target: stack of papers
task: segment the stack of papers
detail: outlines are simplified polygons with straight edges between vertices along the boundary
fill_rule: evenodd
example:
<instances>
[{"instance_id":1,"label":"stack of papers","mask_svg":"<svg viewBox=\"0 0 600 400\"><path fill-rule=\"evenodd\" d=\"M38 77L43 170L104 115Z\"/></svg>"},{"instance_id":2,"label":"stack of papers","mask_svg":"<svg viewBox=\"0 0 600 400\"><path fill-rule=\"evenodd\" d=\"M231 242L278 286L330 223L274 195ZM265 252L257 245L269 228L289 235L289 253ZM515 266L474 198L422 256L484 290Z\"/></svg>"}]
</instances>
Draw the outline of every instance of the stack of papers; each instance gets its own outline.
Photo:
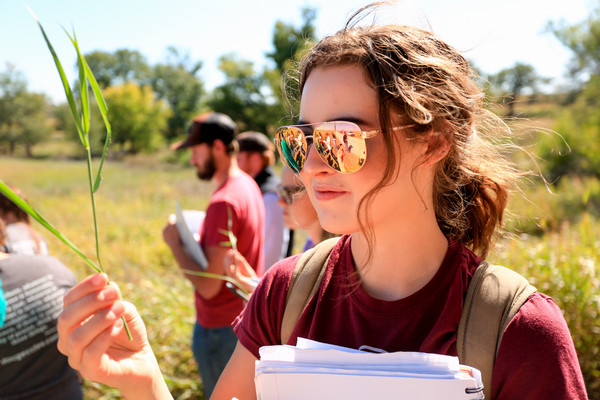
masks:
<instances>
[{"instance_id":1,"label":"stack of papers","mask_svg":"<svg viewBox=\"0 0 600 400\"><path fill-rule=\"evenodd\" d=\"M260 349L260 360L256 362L255 373L255 381L258 400L283 399L287 400L322 399L383 399L387 398L465 400L483 399L483 386L480 373L477 369L460 365L457 357L414 352L376 353L351 349L299 338L296 346L283 345L265 346Z\"/></svg>"},{"instance_id":2,"label":"stack of papers","mask_svg":"<svg viewBox=\"0 0 600 400\"><path fill-rule=\"evenodd\" d=\"M207 259L199 243L199 228L205 216L205 212L197 210L182 210L179 202L177 202L175 213L170 217L174 220L185 250L202 269L206 270L208 263Z\"/></svg>"}]
</instances>

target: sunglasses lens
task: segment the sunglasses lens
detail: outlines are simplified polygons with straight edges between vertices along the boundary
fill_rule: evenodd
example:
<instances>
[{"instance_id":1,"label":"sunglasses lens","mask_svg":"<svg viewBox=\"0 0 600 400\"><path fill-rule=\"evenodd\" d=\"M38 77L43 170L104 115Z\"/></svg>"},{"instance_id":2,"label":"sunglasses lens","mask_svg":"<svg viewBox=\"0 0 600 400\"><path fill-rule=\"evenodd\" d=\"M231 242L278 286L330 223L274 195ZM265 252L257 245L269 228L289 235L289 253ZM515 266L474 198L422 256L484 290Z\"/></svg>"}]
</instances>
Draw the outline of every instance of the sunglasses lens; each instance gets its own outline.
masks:
<instances>
[{"instance_id":1,"label":"sunglasses lens","mask_svg":"<svg viewBox=\"0 0 600 400\"><path fill-rule=\"evenodd\" d=\"M358 171L363 165L366 159L366 144L360 129L356 124L349 122L328 122L316 127L313 138L315 147L322 159L332 168L343 173L350 173Z\"/></svg>"},{"instance_id":2,"label":"sunglasses lens","mask_svg":"<svg viewBox=\"0 0 600 400\"><path fill-rule=\"evenodd\" d=\"M290 206L293 202L295 197L299 196L303 192L305 191L305 187L303 185L293 186L287 186L277 185L277 192L280 198L284 200Z\"/></svg>"},{"instance_id":3,"label":"sunglasses lens","mask_svg":"<svg viewBox=\"0 0 600 400\"><path fill-rule=\"evenodd\" d=\"M280 198L287 204L291 204L292 201L291 196L288 190L283 187L279 185L278 185L277 189L277 193Z\"/></svg>"},{"instance_id":4,"label":"sunglasses lens","mask_svg":"<svg viewBox=\"0 0 600 400\"><path fill-rule=\"evenodd\" d=\"M286 166L296 173L300 172L304 164L307 153L307 145L304 132L296 127L280 127L276 133L278 150L282 160Z\"/></svg>"}]
</instances>

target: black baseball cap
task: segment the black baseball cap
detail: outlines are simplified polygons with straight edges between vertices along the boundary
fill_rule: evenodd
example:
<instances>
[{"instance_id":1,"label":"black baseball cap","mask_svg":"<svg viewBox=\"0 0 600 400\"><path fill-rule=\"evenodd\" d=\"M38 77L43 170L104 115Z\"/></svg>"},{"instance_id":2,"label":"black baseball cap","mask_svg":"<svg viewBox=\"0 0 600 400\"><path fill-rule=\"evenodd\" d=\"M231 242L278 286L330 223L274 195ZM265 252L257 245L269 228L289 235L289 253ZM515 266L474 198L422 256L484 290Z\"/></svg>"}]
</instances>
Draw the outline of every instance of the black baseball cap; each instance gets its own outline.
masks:
<instances>
[{"instance_id":1,"label":"black baseball cap","mask_svg":"<svg viewBox=\"0 0 600 400\"><path fill-rule=\"evenodd\" d=\"M224 114L215 112L211 112L195 117L189 127L187 138L171 145L172 150L178 150L183 149L203 143L211 144L217 139L221 140L227 147L234 139L237 127L234 121L228 116Z\"/></svg>"},{"instance_id":2,"label":"black baseball cap","mask_svg":"<svg viewBox=\"0 0 600 400\"><path fill-rule=\"evenodd\" d=\"M239 145L239 151L242 152L246 151L249 152L256 152L261 153L266 151L270 151L274 152L275 148L273 142L264 134L260 132L252 131L247 131L239 134L235 138Z\"/></svg>"}]
</instances>

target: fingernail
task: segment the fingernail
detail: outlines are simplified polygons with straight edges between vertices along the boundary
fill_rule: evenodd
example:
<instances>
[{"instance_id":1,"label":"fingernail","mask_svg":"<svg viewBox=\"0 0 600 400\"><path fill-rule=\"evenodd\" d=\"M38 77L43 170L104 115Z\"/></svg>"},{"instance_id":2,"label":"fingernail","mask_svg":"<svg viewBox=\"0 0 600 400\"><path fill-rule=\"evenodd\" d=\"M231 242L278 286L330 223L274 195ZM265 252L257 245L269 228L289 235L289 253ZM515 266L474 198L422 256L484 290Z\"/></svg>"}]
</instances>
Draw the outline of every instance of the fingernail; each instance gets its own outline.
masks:
<instances>
[{"instance_id":1,"label":"fingernail","mask_svg":"<svg viewBox=\"0 0 600 400\"><path fill-rule=\"evenodd\" d=\"M101 300L111 301L117 299L118 295L116 291L113 287L107 286L106 288L102 290L100 297Z\"/></svg>"},{"instance_id":2,"label":"fingernail","mask_svg":"<svg viewBox=\"0 0 600 400\"><path fill-rule=\"evenodd\" d=\"M112 305L111 310L117 317L122 315L124 313L125 309L125 307L123 303L119 301L117 302L116 302Z\"/></svg>"},{"instance_id":3,"label":"fingernail","mask_svg":"<svg viewBox=\"0 0 600 400\"><path fill-rule=\"evenodd\" d=\"M104 281L105 282L103 275L105 274L94 274L91 279L91 283L95 286L99 286L104 285Z\"/></svg>"}]
</instances>

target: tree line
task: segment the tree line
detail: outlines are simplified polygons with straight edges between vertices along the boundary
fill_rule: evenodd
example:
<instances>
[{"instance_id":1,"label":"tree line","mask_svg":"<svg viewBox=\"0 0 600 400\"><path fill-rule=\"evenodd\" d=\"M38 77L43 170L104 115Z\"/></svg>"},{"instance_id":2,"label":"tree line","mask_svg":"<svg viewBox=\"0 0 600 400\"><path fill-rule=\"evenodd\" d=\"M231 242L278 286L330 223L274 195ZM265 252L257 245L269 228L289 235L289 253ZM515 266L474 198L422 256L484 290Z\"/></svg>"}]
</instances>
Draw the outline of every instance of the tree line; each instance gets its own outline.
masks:
<instances>
[{"instance_id":1,"label":"tree line","mask_svg":"<svg viewBox=\"0 0 600 400\"><path fill-rule=\"evenodd\" d=\"M208 92L201 77L202 61L196 60L174 47L168 48L166 59L152 66L138 50L120 49L113 52L94 51L84 55L104 93L113 130L113 150L129 153L151 152L161 148L183 134L190 119L199 112L212 110L226 113L238 122L241 130L256 130L272 135L275 127L292 121L297 112L297 87L292 79L284 79L285 73L315 41L315 10L305 7L302 11L302 22L297 26L281 21L275 22L272 39L273 50L264 56L272 63L258 72L251 61L242 59L233 53L220 56L218 68L225 76L224 83ZM568 69L573 83L563 98L556 128L564 136L572 151L566 156L555 150L551 142L539 144L540 155L549 161L548 172L551 178L567 173L600 175L600 102L600 4L585 21L572 25L561 22L549 22L547 30L574 53ZM29 92L24 76L13 66L7 65L4 71L0 71L0 153L13 154L20 145L28 156L33 156L33 147L58 131L75 140L77 136L66 104L52 105L44 94ZM492 97L502 99L507 105L506 117L516 116L515 104L527 92L530 98L538 92L539 86L550 81L540 76L530 64L517 63L511 67L490 75L479 72L482 86ZM96 114L90 135L100 144L105 139L100 116ZM287 82L285 92L281 82Z\"/></svg>"}]
</instances>

